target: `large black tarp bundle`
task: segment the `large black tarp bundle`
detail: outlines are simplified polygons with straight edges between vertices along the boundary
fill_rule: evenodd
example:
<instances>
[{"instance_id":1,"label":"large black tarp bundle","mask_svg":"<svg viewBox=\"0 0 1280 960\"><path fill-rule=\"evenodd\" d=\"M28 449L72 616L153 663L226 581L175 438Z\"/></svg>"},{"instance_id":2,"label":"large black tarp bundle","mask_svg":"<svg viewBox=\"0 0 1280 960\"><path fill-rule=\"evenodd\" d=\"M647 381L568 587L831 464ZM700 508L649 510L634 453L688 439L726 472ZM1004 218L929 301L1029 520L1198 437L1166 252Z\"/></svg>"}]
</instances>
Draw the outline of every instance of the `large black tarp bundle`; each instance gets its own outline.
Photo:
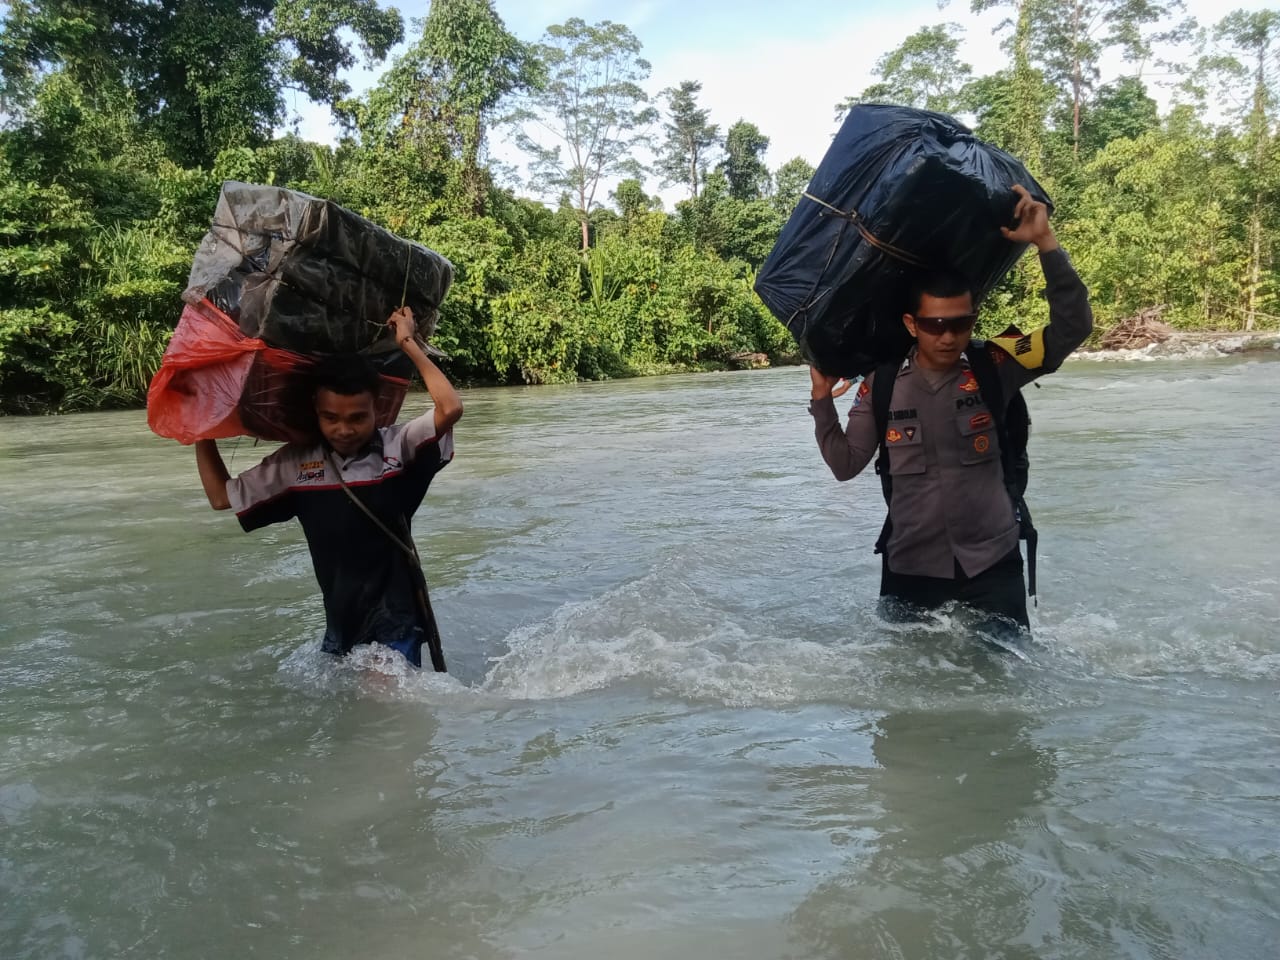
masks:
<instances>
[{"instance_id":1,"label":"large black tarp bundle","mask_svg":"<svg viewBox=\"0 0 1280 960\"><path fill-rule=\"evenodd\" d=\"M402 302L413 310L420 334L427 338L434 331L439 309L452 281L453 268L447 259L421 245L413 243L332 202L282 188L227 181L223 184L211 227L198 249L183 299L194 305L205 297L234 320L246 336L261 339L269 345L307 355L365 353L385 372L408 377L413 368L392 337L385 321Z\"/></svg>"},{"instance_id":2,"label":"large black tarp bundle","mask_svg":"<svg viewBox=\"0 0 1280 960\"><path fill-rule=\"evenodd\" d=\"M911 342L901 321L912 281L923 273L940 269L953 270L968 278L979 302L1015 264L1026 246L1005 241L998 228L1013 225L1014 184L1024 185L1036 200L1049 203L1046 193L1014 157L977 139L966 127L944 114L897 106L860 104L852 109L757 276L755 290L769 309L790 330L807 359L828 375L865 375L879 363L902 358Z\"/></svg>"}]
</instances>

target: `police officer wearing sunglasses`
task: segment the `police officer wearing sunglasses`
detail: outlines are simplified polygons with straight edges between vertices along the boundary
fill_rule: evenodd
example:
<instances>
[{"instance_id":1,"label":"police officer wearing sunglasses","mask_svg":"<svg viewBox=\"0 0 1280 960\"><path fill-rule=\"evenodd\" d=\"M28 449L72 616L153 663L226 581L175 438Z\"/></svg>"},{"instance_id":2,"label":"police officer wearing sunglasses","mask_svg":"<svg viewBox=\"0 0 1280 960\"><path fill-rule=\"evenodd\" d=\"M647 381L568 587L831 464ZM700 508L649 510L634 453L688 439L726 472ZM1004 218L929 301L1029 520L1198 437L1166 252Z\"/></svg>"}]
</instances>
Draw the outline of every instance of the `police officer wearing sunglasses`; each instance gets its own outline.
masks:
<instances>
[{"instance_id":1,"label":"police officer wearing sunglasses","mask_svg":"<svg viewBox=\"0 0 1280 960\"><path fill-rule=\"evenodd\" d=\"M1015 228L1000 228L1007 240L1036 246L1045 278L1051 322L1029 335L999 336L987 342L970 340L977 316L971 291L962 277L942 273L926 278L913 294L902 322L916 342L895 374L884 442L892 485L880 594L891 602L887 609L934 608L956 601L1026 629L1028 622L1018 519L1004 482L996 424L970 363L969 351L987 351L999 381L1004 402L1026 383L1054 370L1088 337L1093 325L1087 290L1057 242L1045 204L1035 201L1023 187L1016 185ZM851 385L811 367L811 404L818 446L833 475L842 482L858 474L872 461L881 445L872 408L875 372L860 384L843 430L834 403Z\"/></svg>"}]
</instances>

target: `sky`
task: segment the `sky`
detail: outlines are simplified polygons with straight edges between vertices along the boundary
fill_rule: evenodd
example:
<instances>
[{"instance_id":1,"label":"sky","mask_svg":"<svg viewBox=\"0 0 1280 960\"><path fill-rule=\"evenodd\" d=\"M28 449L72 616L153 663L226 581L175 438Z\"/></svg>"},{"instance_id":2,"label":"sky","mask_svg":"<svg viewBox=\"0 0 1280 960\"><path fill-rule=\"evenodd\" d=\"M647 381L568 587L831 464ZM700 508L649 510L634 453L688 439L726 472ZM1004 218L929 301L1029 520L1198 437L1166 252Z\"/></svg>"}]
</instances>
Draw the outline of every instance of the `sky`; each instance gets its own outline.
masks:
<instances>
[{"instance_id":1,"label":"sky","mask_svg":"<svg viewBox=\"0 0 1280 960\"><path fill-rule=\"evenodd\" d=\"M699 103L723 132L740 118L754 123L771 142L764 159L772 170L798 155L816 167L837 127L834 105L874 83L874 62L920 28L952 20L964 28L960 57L980 76L1003 66L1007 59L992 31L1008 14L1004 9L974 16L966 0L838 0L496 0L494 6L509 31L525 42L539 41L546 27L575 16L592 23L607 19L627 26L636 35L652 68L647 88L652 96L687 79L702 82ZM300 117L298 132L307 139L333 143L339 134L326 108L302 100L290 104ZM1278 8L1280 0L1184 0L1187 12L1206 24L1216 23L1229 10ZM429 0L402 0L397 4L406 22L406 37L420 35L412 20L426 16ZM385 65L353 71L346 76L356 92L369 88L386 69ZM498 135L489 144L495 157L513 163L519 154ZM1149 68L1146 74L1152 95L1165 107L1170 99ZM1104 66L1104 82L1134 69L1118 62ZM681 195L679 188L661 192L668 204ZM646 186L653 192L658 186L655 179Z\"/></svg>"}]
</instances>

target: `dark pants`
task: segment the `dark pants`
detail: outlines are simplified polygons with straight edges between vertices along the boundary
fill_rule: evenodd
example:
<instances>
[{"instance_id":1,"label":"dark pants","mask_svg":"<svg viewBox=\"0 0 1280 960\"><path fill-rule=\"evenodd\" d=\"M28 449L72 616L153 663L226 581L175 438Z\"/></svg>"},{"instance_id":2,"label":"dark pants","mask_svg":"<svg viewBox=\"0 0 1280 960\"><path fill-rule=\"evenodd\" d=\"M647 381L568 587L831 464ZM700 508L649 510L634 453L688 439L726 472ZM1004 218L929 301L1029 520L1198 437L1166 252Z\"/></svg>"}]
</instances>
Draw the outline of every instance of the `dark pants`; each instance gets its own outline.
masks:
<instances>
[{"instance_id":1,"label":"dark pants","mask_svg":"<svg viewBox=\"0 0 1280 960\"><path fill-rule=\"evenodd\" d=\"M1022 556L1017 546L1012 551L992 566L973 577L967 577L956 562L954 579L897 574L889 569L886 558L882 558L882 577L880 593L883 598L890 598L912 607L930 610L954 601L1007 620L1029 630Z\"/></svg>"}]
</instances>

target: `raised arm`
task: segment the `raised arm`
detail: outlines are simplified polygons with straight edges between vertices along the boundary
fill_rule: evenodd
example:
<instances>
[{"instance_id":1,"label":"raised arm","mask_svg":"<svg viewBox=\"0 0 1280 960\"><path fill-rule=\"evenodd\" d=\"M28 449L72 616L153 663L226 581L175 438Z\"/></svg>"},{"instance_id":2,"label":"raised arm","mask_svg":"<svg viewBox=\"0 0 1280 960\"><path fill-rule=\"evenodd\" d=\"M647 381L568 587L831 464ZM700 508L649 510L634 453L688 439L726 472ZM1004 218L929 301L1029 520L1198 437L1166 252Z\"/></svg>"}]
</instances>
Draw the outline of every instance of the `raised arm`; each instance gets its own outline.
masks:
<instances>
[{"instance_id":1,"label":"raised arm","mask_svg":"<svg viewBox=\"0 0 1280 960\"><path fill-rule=\"evenodd\" d=\"M397 341L403 351L413 362L434 404L434 419L436 435L442 437L463 415L463 404L457 391L445 375L426 353L416 339L416 327L412 311L407 307L402 307L393 313L388 322L394 327Z\"/></svg>"},{"instance_id":2,"label":"raised arm","mask_svg":"<svg viewBox=\"0 0 1280 960\"><path fill-rule=\"evenodd\" d=\"M878 445L870 402L863 402L870 392L870 377L860 385L854 406L850 411L847 429L841 427L833 400L849 389L850 383L824 374L811 365L811 399L809 410L815 421L815 436L820 452L835 478L841 481L851 479L865 468L877 451Z\"/></svg>"},{"instance_id":3,"label":"raised arm","mask_svg":"<svg viewBox=\"0 0 1280 960\"><path fill-rule=\"evenodd\" d=\"M227 486L230 476L214 440L198 440L195 444L198 471L202 485L211 506L214 510L225 510L230 508Z\"/></svg>"},{"instance_id":4,"label":"raised arm","mask_svg":"<svg viewBox=\"0 0 1280 960\"><path fill-rule=\"evenodd\" d=\"M1013 229L1001 227L1002 234L1010 241L1033 244L1037 248L1045 278L1050 317L1049 325L1022 337L995 336L994 343L1019 362L1015 365L1005 364L1000 372L1008 387L1018 387L1042 374L1056 370L1068 356L1087 339L1092 330L1092 315L1087 289L1059 244L1049 221L1046 205L1033 199L1021 185L1012 188L1020 195L1013 214L1019 224Z\"/></svg>"}]
</instances>

